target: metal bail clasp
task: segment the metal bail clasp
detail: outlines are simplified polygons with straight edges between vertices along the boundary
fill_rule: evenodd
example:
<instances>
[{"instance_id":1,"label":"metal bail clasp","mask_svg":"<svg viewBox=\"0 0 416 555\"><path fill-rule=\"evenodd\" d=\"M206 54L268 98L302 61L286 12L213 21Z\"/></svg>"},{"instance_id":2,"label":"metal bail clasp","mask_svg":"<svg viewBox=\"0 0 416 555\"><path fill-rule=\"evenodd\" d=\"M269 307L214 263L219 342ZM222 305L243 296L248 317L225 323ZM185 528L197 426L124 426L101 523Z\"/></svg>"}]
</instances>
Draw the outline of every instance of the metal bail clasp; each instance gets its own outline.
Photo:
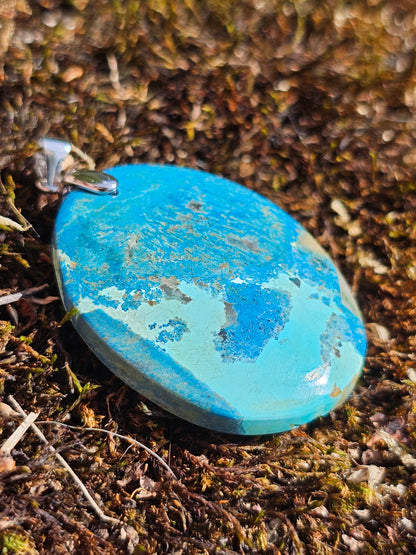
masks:
<instances>
[{"instance_id":1,"label":"metal bail clasp","mask_svg":"<svg viewBox=\"0 0 416 555\"><path fill-rule=\"evenodd\" d=\"M111 175L93 170L87 169L83 169L62 173L63 163L67 158L72 148L70 143L63 140L48 138L43 138L37 142L42 150L35 155L35 170L38 176L36 185L41 191L62 194L74 187L82 189L95 194L109 194L113 195L117 194L118 188L118 181Z\"/></svg>"},{"instance_id":2,"label":"metal bail clasp","mask_svg":"<svg viewBox=\"0 0 416 555\"><path fill-rule=\"evenodd\" d=\"M41 190L45 192L57 193L61 192L62 186L62 177L61 173L63 161L68 157L71 150L71 145L66 141L48 138L37 141L42 150L41 152L36 154L35 163L35 169L38 175L36 186Z\"/></svg>"}]
</instances>

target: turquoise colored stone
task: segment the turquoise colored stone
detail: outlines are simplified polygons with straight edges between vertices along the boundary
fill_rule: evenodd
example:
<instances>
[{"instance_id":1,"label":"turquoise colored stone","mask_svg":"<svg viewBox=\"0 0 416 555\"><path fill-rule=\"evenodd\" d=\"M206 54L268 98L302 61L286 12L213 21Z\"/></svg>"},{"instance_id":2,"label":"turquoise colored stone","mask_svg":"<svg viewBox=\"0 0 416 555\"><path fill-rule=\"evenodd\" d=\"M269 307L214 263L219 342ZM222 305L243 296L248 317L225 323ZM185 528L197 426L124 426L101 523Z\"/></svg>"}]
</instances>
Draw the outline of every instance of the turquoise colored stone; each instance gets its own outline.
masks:
<instances>
[{"instance_id":1,"label":"turquoise colored stone","mask_svg":"<svg viewBox=\"0 0 416 555\"><path fill-rule=\"evenodd\" d=\"M252 191L225 179L199 171L169 166L130 165L105 170L119 180L119 195L99 196L86 192L72 191L63 200L57 219L53 247L55 267L63 301L67 310L78 309L72 321L87 344L110 369L130 386L165 409L196 424L219 431L241 434L262 434L280 432L308 422L327 413L342 402L352 390L362 370L366 346L365 332L360 312L347 284L328 256L306 230L277 206Z\"/></svg>"}]
</instances>

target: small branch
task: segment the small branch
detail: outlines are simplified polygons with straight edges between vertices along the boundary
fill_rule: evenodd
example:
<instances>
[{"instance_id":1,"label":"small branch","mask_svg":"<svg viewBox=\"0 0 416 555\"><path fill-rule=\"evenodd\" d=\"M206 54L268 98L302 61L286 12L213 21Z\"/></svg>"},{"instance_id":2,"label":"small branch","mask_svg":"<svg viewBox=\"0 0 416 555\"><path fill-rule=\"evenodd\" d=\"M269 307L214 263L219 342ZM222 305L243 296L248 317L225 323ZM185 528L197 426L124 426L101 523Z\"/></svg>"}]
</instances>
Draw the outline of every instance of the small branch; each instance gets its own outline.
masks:
<instances>
[{"instance_id":1,"label":"small branch","mask_svg":"<svg viewBox=\"0 0 416 555\"><path fill-rule=\"evenodd\" d=\"M71 477L81 490L84 496L99 519L106 523L112 525L119 526L123 523L115 518L106 515L98 505L80 479L75 473L67 462L55 449L50 443L38 427L32 422L31 427L34 432L41 441L48 446L48 448L52 451L59 462L67 471ZM27 415L22 408L14 398L13 396L9 395L7 399L11 406L26 419Z\"/></svg>"},{"instance_id":2,"label":"small branch","mask_svg":"<svg viewBox=\"0 0 416 555\"><path fill-rule=\"evenodd\" d=\"M73 144L71 144L71 151L75 153L77 155L85 162L86 162L88 169L95 170L95 165L96 167L94 160L84 152Z\"/></svg>"},{"instance_id":3,"label":"small branch","mask_svg":"<svg viewBox=\"0 0 416 555\"><path fill-rule=\"evenodd\" d=\"M96 432L104 433L110 436L114 436L125 440L138 446L144 450L148 453L160 463L175 480L177 480L177 477L167 463L156 453L148 447L142 443L130 437L123 435L119 434L115 432L100 428L93 428L73 426L56 421L40 421L37 423L45 425L56 425L68 428L73 430L85 432L85 431Z\"/></svg>"},{"instance_id":4,"label":"small branch","mask_svg":"<svg viewBox=\"0 0 416 555\"><path fill-rule=\"evenodd\" d=\"M12 434L8 439L4 441L4 442L0 448L0 455L5 456L10 455L11 451L22 438L26 432L40 414L32 412L26 415L24 420Z\"/></svg>"},{"instance_id":5,"label":"small branch","mask_svg":"<svg viewBox=\"0 0 416 555\"><path fill-rule=\"evenodd\" d=\"M43 290L49 287L48 283L37 287L35 287L17 293L6 295L0 297L0 306L10 304L19 301L21 298L26 297Z\"/></svg>"}]
</instances>

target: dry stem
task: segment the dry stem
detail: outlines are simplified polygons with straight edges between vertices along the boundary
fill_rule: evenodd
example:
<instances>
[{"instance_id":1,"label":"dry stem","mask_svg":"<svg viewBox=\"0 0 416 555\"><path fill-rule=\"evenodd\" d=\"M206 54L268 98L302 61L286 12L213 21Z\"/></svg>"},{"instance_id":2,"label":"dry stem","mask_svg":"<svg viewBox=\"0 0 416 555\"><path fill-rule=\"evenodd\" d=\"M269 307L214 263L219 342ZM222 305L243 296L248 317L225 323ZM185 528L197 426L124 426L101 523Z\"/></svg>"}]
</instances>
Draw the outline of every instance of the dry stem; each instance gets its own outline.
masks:
<instances>
[{"instance_id":1,"label":"dry stem","mask_svg":"<svg viewBox=\"0 0 416 555\"><path fill-rule=\"evenodd\" d=\"M22 438L28 429L30 427L31 427L39 415L39 413L32 412L23 416L25 416L24 420L12 434L8 439L4 441L4 442L0 448L0 454L3 456L10 455L11 451Z\"/></svg>"},{"instance_id":2,"label":"dry stem","mask_svg":"<svg viewBox=\"0 0 416 555\"><path fill-rule=\"evenodd\" d=\"M26 290L20 292L2 296L0 298L0 306L5 305L19 301L21 298L26 297L43 290L50 286L48 284L44 284L44 285L36 287L30 288Z\"/></svg>"},{"instance_id":3,"label":"dry stem","mask_svg":"<svg viewBox=\"0 0 416 555\"><path fill-rule=\"evenodd\" d=\"M81 490L84 496L97 516L104 522L111 525L119 526L123 523L115 518L106 515L98 505L80 479L72 469L65 459L58 453L56 451L38 427L32 422L30 426L39 439L48 446L62 466L64 467ZM14 409L27 419L27 415L19 404L14 398L13 396L9 395L7 399Z\"/></svg>"}]
</instances>

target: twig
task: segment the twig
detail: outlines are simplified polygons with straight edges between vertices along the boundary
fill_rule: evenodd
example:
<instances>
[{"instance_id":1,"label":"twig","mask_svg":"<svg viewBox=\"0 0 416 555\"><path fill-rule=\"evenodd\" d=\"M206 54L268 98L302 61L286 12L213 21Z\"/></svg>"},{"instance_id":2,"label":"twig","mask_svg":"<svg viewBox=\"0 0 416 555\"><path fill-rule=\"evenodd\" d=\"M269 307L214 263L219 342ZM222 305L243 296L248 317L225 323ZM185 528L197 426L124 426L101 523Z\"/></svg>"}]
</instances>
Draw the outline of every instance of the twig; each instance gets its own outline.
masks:
<instances>
[{"instance_id":1,"label":"twig","mask_svg":"<svg viewBox=\"0 0 416 555\"><path fill-rule=\"evenodd\" d=\"M17 293L6 295L0 297L0 306L5 305L19 301L21 298L26 297L43 290L49 287L48 283L44 285L27 289L23 291Z\"/></svg>"},{"instance_id":2,"label":"twig","mask_svg":"<svg viewBox=\"0 0 416 555\"><path fill-rule=\"evenodd\" d=\"M10 226L15 229L19 231L26 231L31 228L33 229L31 224L24 217L16 207L14 203L14 194L10 194L7 190L0 178L0 192L6 196L6 200L10 208L20 223L15 222L7 218L2 217L4 224ZM10 175L7 179L10 185L14 190L14 183ZM3 220L9 220L8 223Z\"/></svg>"},{"instance_id":3,"label":"twig","mask_svg":"<svg viewBox=\"0 0 416 555\"><path fill-rule=\"evenodd\" d=\"M67 471L71 477L81 490L84 496L97 516L104 522L112 525L119 526L123 523L115 518L106 515L98 505L80 479L75 473L67 462L56 450L50 443L38 427L32 422L31 428L40 440L47 445L54 454L56 458ZM27 416L22 408L13 396L9 395L7 399L14 409L26 418Z\"/></svg>"},{"instance_id":4,"label":"twig","mask_svg":"<svg viewBox=\"0 0 416 555\"><path fill-rule=\"evenodd\" d=\"M88 169L95 170L95 163L93 159L80 149L73 144L71 144L71 151L75 153L77 155L85 162L86 162Z\"/></svg>"},{"instance_id":5,"label":"twig","mask_svg":"<svg viewBox=\"0 0 416 555\"><path fill-rule=\"evenodd\" d=\"M3 226L9 229L19 231L19 232L23 232L26 230L23 226L11 219L0 215L0 226Z\"/></svg>"},{"instance_id":6,"label":"twig","mask_svg":"<svg viewBox=\"0 0 416 555\"><path fill-rule=\"evenodd\" d=\"M11 451L22 438L28 429L28 428L32 426L34 421L36 420L39 415L39 413L32 412L27 415L25 415L25 419L16 429L8 439L6 439L0 448L0 455L5 456L10 455Z\"/></svg>"},{"instance_id":7,"label":"twig","mask_svg":"<svg viewBox=\"0 0 416 555\"><path fill-rule=\"evenodd\" d=\"M142 443L130 437L123 435L119 434L115 432L100 428L96 428L82 427L65 424L61 422L50 420L52 421L39 421L38 424L49 425L57 425L78 431L86 432L84 431L99 432L104 433L110 436L114 436L125 440L138 446L144 450L157 460L167 471L176 481L177 477L167 463L156 453L148 447Z\"/></svg>"}]
</instances>

